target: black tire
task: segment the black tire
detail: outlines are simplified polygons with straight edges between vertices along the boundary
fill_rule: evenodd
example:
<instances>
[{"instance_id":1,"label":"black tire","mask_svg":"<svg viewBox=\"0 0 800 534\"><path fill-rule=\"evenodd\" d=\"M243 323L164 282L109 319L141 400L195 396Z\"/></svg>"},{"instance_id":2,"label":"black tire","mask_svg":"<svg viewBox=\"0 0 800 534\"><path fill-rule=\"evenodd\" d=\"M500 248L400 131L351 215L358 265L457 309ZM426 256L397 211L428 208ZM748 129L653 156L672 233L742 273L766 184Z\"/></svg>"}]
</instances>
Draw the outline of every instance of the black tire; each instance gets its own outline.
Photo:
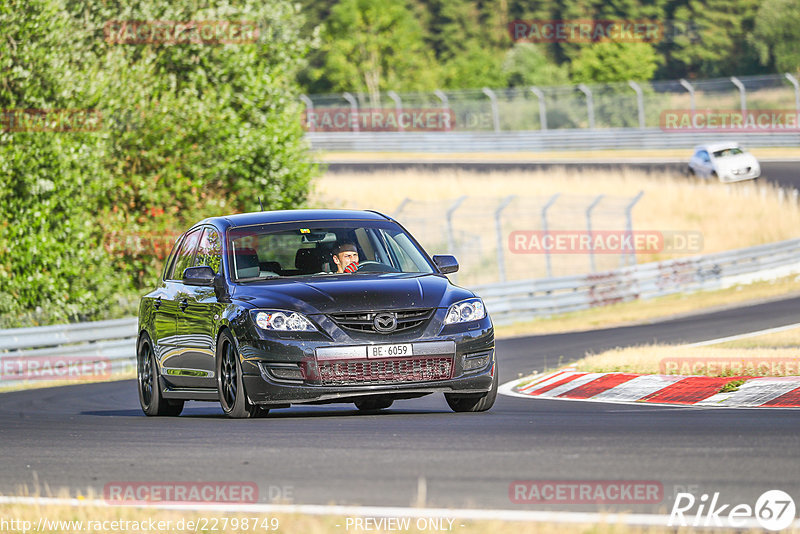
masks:
<instances>
[{"instance_id":1,"label":"black tire","mask_svg":"<svg viewBox=\"0 0 800 534\"><path fill-rule=\"evenodd\" d=\"M361 411L376 411L388 408L393 404L394 399L378 398L372 399L368 398L357 401L354 403L357 409Z\"/></svg>"},{"instance_id":2,"label":"black tire","mask_svg":"<svg viewBox=\"0 0 800 534\"><path fill-rule=\"evenodd\" d=\"M479 395L459 394L451 394L445 393L445 398L450 408L455 412L481 412L489 410L493 405L496 399L498 387L498 372L496 364L491 388L488 392Z\"/></svg>"},{"instance_id":3,"label":"black tire","mask_svg":"<svg viewBox=\"0 0 800 534\"><path fill-rule=\"evenodd\" d=\"M688 175L693 177L696 174L693 168L692 167L688 167L687 173Z\"/></svg>"},{"instance_id":4,"label":"black tire","mask_svg":"<svg viewBox=\"0 0 800 534\"><path fill-rule=\"evenodd\" d=\"M250 403L243 385L241 364L235 342L229 331L223 330L218 343L216 363L217 386L220 404L226 416L230 418L253 418L266 416L269 410Z\"/></svg>"},{"instance_id":5,"label":"black tire","mask_svg":"<svg viewBox=\"0 0 800 534\"><path fill-rule=\"evenodd\" d=\"M140 404L143 411L147 416L179 416L184 406L184 401L180 400L164 399L161 393L158 377L158 368L152 343L148 335L144 334L140 337L137 347L137 368L138 388Z\"/></svg>"}]
</instances>

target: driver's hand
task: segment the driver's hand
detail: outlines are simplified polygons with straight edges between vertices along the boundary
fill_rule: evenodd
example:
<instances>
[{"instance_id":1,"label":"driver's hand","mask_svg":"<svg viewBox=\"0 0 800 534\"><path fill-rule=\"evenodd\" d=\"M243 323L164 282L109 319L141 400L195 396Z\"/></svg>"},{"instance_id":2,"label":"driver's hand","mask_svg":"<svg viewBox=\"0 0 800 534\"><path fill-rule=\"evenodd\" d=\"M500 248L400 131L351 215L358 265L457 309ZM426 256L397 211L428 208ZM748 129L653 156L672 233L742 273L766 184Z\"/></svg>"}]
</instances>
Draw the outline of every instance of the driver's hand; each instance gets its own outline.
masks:
<instances>
[{"instance_id":1,"label":"driver's hand","mask_svg":"<svg viewBox=\"0 0 800 534\"><path fill-rule=\"evenodd\" d=\"M349 264L343 269L343 272L348 273L353 273L357 271L358 267L358 262L353 262Z\"/></svg>"}]
</instances>

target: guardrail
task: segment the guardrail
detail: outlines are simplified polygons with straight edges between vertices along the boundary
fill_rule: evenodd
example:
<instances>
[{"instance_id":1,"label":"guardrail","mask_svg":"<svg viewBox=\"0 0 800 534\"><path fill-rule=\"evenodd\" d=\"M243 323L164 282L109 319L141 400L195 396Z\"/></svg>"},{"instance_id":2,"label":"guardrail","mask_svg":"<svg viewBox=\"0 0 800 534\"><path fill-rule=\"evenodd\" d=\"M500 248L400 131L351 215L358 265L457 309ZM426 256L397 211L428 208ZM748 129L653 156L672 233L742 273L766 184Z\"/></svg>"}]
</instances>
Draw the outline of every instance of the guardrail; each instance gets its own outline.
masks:
<instances>
[{"instance_id":1,"label":"guardrail","mask_svg":"<svg viewBox=\"0 0 800 534\"><path fill-rule=\"evenodd\" d=\"M706 255L638 265L597 273L501 283L475 287L475 291L483 298L495 324L501 325L517 321L634 300L642 300L683 292L718 289L761 280L768 280L800 273L800 238L776 243ZM136 317L117 320L0 330L0 386L17 383L27 377L15 373L21 360L40 358L51 363L78 358L85 362L109 364L111 374L133 370L135 363Z\"/></svg>"},{"instance_id":2,"label":"guardrail","mask_svg":"<svg viewBox=\"0 0 800 534\"><path fill-rule=\"evenodd\" d=\"M648 299L677 293L719 289L762 280L769 280L800 273L800 238L776 243L700 256L643 264L589 274L493 284L473 288L483 299L495 323L499 325L561 313L572 312L615 303Z\"/></svg>"},{"instance_id":3,"label":"guardrail","mask_svg":"<svg viewBox=\"0 0 800 534\"><path fill-rule=\"evenodd\" d=\"M333 133L309 132L305 136L313 150L329 151L380 152L420 152L441 153L466 152L555 151L621 149L690 149L699 144L728 141L740 143L747 147L795 147L800 145L800 132L719 133L707 132L693 132L667 133L658 128L609 128L605 129L569 129L538 131L478 132L337 132Z\"/></svg>"},{"instance_id":4,"label":"guardrail","mask_svg":"<svg viewBox=\"0 0 800 534\"><path fill-rule=\"evenodd\" d=\"M87 378L124 373L132 370L135 363L135 346L137 331L137 317L114 320L0 330L0 386L6 386L29 380L55 380L63 378Z\"/></svg>"}]
</instances>

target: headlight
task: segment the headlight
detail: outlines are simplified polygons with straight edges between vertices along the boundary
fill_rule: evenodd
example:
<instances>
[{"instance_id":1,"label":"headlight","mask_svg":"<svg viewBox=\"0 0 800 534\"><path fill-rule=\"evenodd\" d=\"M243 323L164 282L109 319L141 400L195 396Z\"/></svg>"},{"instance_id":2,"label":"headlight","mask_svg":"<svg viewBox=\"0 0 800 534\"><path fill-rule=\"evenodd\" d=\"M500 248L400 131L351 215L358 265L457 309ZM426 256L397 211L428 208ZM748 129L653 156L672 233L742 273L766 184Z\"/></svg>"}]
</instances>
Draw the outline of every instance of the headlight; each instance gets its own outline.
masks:
<instances>
[{"instance_id":1,"label":"headlight","mask_svg":"<svg viewBox=\"0 0 800 534\"><path fill-rule=\"evenodd\" d=\"M282 331L316 331L317 329L310 320L300 313L294 312L274 310L266 310L264 311L258 311L253 313L254 320L257 326L263 330Z\"/></svg>"},{"instance_id":2,"label":"headlight","mask_svg":"<svg viewBox=\"0 0 800 534\"><path fill-rule=\"evenodd\" d=\"M480 298L471 298L451 305L447 312L444 322L446 324L450 324L474 321L482 319L486 316L484 305Z\"/></svg>"}]
</instances>

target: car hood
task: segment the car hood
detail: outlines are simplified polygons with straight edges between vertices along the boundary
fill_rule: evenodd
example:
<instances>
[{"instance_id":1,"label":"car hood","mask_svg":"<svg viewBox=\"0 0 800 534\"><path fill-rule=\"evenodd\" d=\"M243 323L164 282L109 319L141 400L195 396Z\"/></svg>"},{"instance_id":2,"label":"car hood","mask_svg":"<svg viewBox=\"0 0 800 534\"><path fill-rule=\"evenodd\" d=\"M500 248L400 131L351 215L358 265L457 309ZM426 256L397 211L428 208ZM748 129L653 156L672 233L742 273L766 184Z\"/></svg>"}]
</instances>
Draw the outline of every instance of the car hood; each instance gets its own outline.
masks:
<instances>
[{"instance_id":1,"label":"car hood","mask_svg":"<svg viewBox=\"0 0 800 534\"><path fill-rule=\"evenodd\" d=\"M758 165L757 160L750 154L740 154L736 155L715 159L715 163L719 169L724 169L726 170L743 168L749 166L753 167Z\"/></svg>"},{"instance_id":2,"label":"car hood","mask_svg":"<svg viewBox=\"0 0 800 534\"><path fill-rule=\"evenodd\" d=\"M441 275L357 274L295 279L279 279L237 286L231 297L255 308L272 308L299 311L306 314L415 308L431 308L448 306L454 302L473 296L472 292L451 284L447 278Z\"/></svg>"}]
</instances>

